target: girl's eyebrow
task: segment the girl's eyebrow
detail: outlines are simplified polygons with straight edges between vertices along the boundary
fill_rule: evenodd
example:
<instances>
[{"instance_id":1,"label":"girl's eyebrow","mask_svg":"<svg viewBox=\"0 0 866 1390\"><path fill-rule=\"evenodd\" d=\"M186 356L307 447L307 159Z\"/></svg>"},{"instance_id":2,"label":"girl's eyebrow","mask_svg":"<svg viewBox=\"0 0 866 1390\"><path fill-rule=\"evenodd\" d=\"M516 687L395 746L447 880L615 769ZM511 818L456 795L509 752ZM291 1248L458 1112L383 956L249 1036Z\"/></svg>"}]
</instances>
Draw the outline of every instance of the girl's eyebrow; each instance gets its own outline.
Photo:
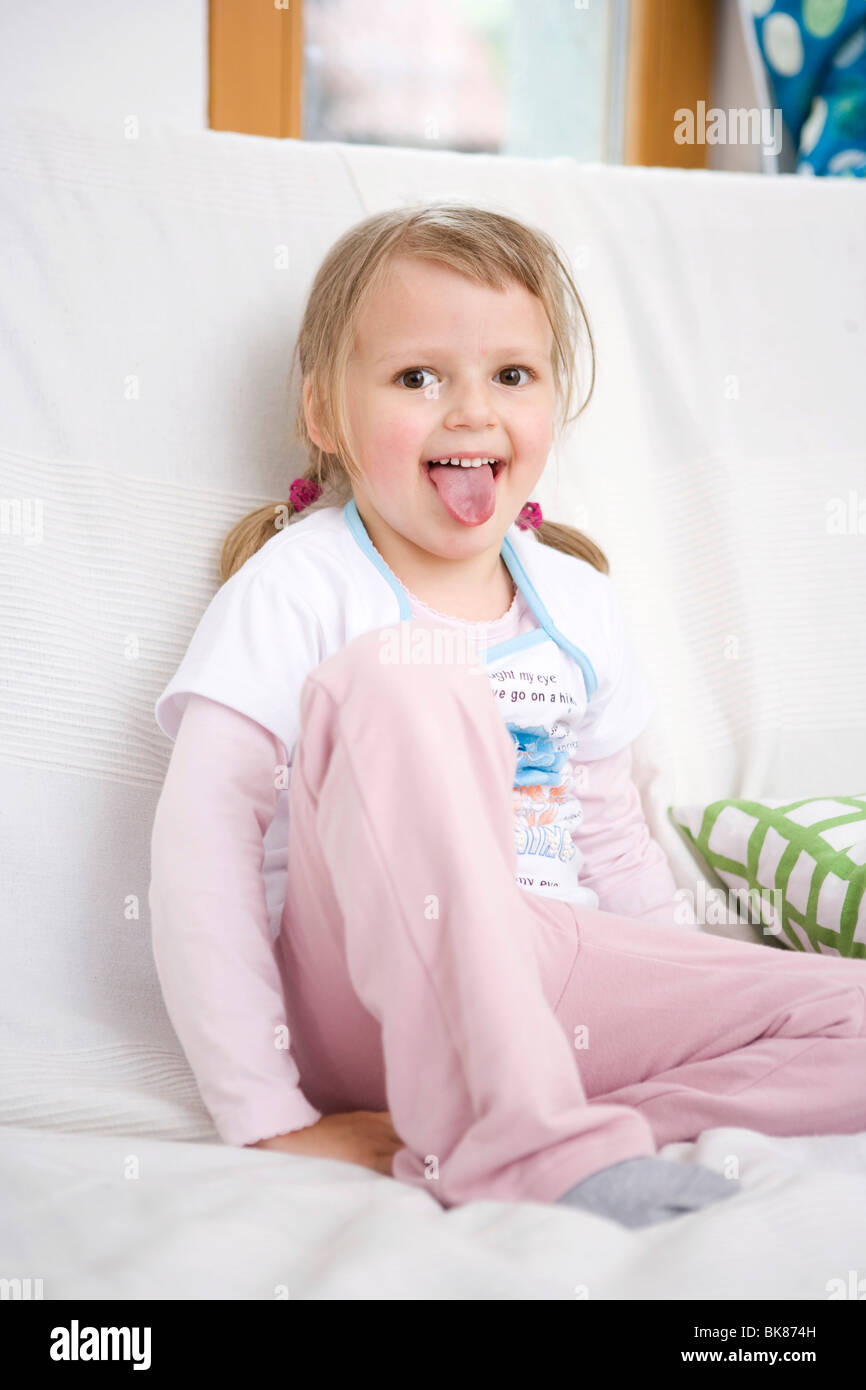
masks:
<instances>
[{"instance_id":1,"label":"girl's eyebrow","mask_svg":"<svg viewBox=\"0 0 866 1390\"><path fill-rule=\"evenodd\" d=\"M378 365L393 358L409 360L421 360L425 358L446 357L450 348L414 348L408 347L388 350L375 360L374 365ZM486 356L497 358L544 357L544 351L536 346L524 345L499 349L492 349Z\"/></svg>"}]
</instances>

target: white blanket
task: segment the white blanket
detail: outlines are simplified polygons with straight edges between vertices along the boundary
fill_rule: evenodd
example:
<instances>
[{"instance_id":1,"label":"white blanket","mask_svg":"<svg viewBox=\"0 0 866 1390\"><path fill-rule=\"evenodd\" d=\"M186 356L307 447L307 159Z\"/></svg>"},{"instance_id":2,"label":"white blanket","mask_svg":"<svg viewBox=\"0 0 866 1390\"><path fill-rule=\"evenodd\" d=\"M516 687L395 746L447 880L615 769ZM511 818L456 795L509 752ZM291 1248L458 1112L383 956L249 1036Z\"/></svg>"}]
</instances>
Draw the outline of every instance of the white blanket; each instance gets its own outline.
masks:
<instances>
[{"instance_id":1,"label":"white blanket","mask_svg":"<svg viewBox=\"0 0 866 1390\"><path fill-rule=\"evenodd\" d=\"M473 1202L446 1212L433 1197L355 1165L232 1147L0 1128L0 1182L12 1217L0 1247L4 1272L16 1277L43 1277L43 1298L196 1299L542 1299L546 1300L677 1299L827 1300L849 1285L851 1269L863 1278L866 1244L866 1136L775 1140L741 1128L708 1130L696 1144L664 1146L662 1157L721 1168L733 1153L740 1158L742 1192L714 1206L655 1226L631 1230L597 1216L549 1204Z\"/></svg>"},{"instance_id":2,"label":"white blanket","mask_svg":"<svg viewBox=\"0 0 866 1390\"><path fill-rule=\"evenodd\" d=\"M866 331L861 191L850 181L719 175L332 145L155 129L137 139L36 111L0 131L0 370L3 531L0 547L0 844L4 873L0 1015L0 1194L0 1264L6 1277L42 1276L47 1297L271 1297L278 1283L296 1297L572 1298L582 1284L593 1298L827 1297L828 1280L866 1269L865 1136L783 1139L718 1129L665 1155L718 1167L738 1155L744 1192L719 1207L641 1232L552 1206L478 1203L446 1214L433 1199L359 1168L220 1146L161 1002L146 919L150 825L170 752L151 712L216 584L219 546L230 525L259 501L282 499L302 462L290 440L284 387L306 286L329 243L361 215L404 199L454 193L538 222L572 255L600 354L596 401L556 452L537 496L547 514L586 528L601 543L663 710L641 746L641 794L682 886L695 889L698 875L664 818L665 805L711 795L861 792L866 759L863 534L827 531L827 502L865 485L861 395Z\"/></svg>"}]
</instances>

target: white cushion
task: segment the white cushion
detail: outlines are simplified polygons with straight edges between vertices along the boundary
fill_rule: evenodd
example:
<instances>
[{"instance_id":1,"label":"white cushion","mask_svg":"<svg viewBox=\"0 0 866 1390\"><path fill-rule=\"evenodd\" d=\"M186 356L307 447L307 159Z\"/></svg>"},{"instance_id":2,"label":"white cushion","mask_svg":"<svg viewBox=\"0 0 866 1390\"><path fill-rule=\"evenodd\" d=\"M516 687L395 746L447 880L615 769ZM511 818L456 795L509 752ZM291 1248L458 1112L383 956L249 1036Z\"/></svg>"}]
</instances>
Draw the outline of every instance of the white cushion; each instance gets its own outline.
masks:
<instances>
[{"instance_id":1,"label":"white cushion","mask_svg":"<svg viewBox=\"0 0 866 1390\"><path fill-rule=\"evenodd\" d=\"M743 801L719 799L707 804L670 807L669 813L683 840L712 882L723 914L722 922L749 922L759 942L770 935L777 944L799 950L863 960L866 954L866 794L844 797L821 796L804 800L767 798Z\"/></svg>"}]
</instances>

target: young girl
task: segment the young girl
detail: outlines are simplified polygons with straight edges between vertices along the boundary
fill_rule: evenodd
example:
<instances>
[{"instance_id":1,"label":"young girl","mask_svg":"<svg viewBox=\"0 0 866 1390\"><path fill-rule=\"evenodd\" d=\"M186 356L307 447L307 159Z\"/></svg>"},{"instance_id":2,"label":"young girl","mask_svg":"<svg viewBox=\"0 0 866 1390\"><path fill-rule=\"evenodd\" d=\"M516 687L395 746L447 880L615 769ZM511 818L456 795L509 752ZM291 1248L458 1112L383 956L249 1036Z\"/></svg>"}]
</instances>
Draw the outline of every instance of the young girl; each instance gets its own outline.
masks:
<instances>
[{"instance_id":1,"label":"young girl","mask_svg":"<svg viewBox=\"0 0 866 1390\"><path fill-rule=\"evenodd\" d=\"M677 929L676 885L663 851L650 836L631 775L631 746L656 704L629 642L602 552L580 532L542 520L532 493L572 400L582 302L554 242L542 232L486 209L443 205L387 212L354 225L329 251L314 281L300 329L298 429L311 463L283 506L261 508L236 526L223 547L223 584L202 617L182 663L156 705L157 723L176 742L153 826L151 900L154 954L167 1008L223 1141L359 1162L431 1192L445 1208L474 1199L565 1202L638 1227L732 1196L739 1184L705 1168L660 1160L656 1149L721 1124L786 1135L866 1130L866 991L862 965Z\"/></svg>"}]
</instances>

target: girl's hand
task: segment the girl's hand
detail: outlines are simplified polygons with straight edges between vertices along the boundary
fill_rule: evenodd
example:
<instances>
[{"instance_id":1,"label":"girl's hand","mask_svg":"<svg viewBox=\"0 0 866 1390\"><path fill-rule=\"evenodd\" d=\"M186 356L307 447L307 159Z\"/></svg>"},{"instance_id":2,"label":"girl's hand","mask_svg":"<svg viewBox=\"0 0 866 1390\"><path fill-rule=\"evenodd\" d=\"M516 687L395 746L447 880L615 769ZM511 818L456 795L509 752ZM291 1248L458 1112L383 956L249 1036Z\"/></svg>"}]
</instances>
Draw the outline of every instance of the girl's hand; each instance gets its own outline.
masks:
<instances>
[{"instance_id":1,"label":"girl's hand","mask_svg":"<svg viewBox=\"0 0 866 1390\"><path fill-rule=\"evenodd\" d=\"M393 1128L389 1111L361 1111L325 1115L313 1125L281 1135L265 1138L247 1147L282 1150L289 1153L321 1157L328 1157L370 1168L387 1176L392 1176L392 1161L397 1150L405 1146Z\"/></svg>"}]
</instances>

